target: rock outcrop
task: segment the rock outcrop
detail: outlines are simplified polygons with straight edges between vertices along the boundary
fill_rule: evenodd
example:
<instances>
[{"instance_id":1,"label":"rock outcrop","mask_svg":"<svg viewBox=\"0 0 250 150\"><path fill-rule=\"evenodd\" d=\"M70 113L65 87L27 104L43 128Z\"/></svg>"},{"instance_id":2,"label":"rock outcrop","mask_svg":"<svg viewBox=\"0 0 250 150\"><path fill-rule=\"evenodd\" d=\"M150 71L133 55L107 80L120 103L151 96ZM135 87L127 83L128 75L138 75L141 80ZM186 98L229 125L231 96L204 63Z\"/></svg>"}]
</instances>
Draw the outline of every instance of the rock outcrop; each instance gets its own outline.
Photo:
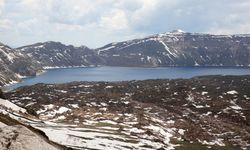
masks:
<instances>
[{"instance_id":1,"label":"rock outcrop","mask_svg":"<svg viewBox=\"0 0 250 150\"><path fill-rule=\"evenodd\" d=\"M8 126L6 125L0 125L0 149L3 150L59 150L56 147L48 143L40 136L39 136L27 128L21 125Z\"/></svg>"}]
</instances>

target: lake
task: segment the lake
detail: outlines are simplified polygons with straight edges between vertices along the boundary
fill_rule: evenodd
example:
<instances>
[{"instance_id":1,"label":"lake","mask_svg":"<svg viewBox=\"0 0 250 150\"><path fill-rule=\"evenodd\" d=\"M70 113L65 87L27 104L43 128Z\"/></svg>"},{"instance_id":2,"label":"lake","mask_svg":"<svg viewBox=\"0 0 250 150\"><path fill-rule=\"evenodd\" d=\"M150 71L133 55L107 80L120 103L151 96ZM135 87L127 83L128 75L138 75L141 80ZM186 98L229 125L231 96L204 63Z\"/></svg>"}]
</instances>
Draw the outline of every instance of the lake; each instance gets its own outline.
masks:
<instances>
[{"instance_id":1,"label":"lake","mask_svg":"<svg viewBox=\"0 0 250 150\"><path fill-rule=\"evenodd\" d=\"M25 78L22 82L8 86L3 88L5 90L11 90L21 86L32 85L38 83L64 83L74 81L118 81L133 80L156 79L167 79L186 78L190 78L195 76L210 75L250 75L250 67L171 67L149 68L144 68L122 67L91 67L89 68L74 68L54 69L46 70L46 72L38 76Z\"/></svg>"}]
</instances>

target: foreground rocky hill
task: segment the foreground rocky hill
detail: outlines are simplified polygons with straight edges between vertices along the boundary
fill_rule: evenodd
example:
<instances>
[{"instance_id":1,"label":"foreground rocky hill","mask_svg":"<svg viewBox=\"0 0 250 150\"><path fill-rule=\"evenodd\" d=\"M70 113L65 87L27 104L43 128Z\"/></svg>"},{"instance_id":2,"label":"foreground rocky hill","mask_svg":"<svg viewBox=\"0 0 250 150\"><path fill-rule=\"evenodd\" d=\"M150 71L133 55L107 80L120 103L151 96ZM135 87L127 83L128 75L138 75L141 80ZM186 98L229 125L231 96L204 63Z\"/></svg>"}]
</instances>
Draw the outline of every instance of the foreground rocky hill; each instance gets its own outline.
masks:
<instances>
[{"instance_id":1,"label":"foreground rocky hill","mask_svg":"<svg viewBox=\"0 0 250 150\"><path fill-rule=\"evenodd\" d=\"M44 131L50 140L69 147L79 149L175 149L179 150L208 149L223 150L228 149L232 150L245 149L250 149L250 76L205 76L188 79L162 80L129 81L123 82L75 82L64 84L40 84L19 88L5 95L10 101L26 109L31 114L35 115L41 121L33 120L26 120L25 122L38 129Z\"/></svg>"},{"instance_id":2,"label":"foreground rocky hill","mask_svg":"<svg viewBox=\"0 0 250 150\"><path fill-rule=\"evenodd\" d=\"M19 121L24 117L28 118L31 115L27 114L26 110L6 100L0 99L0 149L3 150L35 150L33 149L40 150L61 150L66 149L66 147L56 144L48 140L48 137L42 132L32 127L27 124L21 124L23 123Z\"/></svg>"}]
</instances>

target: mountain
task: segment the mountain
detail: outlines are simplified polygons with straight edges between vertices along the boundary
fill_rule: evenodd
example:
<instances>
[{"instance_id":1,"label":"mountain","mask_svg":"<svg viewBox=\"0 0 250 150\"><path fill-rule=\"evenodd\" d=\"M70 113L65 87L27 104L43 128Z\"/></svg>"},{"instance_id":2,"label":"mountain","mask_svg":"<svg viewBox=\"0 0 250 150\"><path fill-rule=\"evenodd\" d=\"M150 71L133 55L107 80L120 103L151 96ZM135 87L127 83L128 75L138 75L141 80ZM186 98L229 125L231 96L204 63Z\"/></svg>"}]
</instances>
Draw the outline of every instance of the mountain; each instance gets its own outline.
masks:
<instances>
[{"instance_id":1,"label":"mountain","mask_svg":"<svg viewBox=\"0 0 250 150\"><path fill-rule=\"evenodd\" d=\"M214 35L206 34L190 33L186 33L182 31L177 30L172 32L150 36L145 38L109 44L103 47L96 50L99 56L105 60L105 65L116 66L147 66L151 67L166 66L250 66L250 35Z\"/></svg>"},{"instance_id":2,"label":"mountain","mask_svg":"<svg viewBox=\"0 0 250 150\"><path fill-rule=\"evenodd\" d=\"M76 47L71 45L65 45L59 42L50 42L38 43L13 49L3 44L0 44L0 86L6 84L15 82L20 80L20 76L32 76L38 74L42 69L55 68L75 67L88 66L97 66L101 65L112 66L149 67L184 66L250 66L250 35L217 35L193 33L187 33L177 29L176 31L153 35L145 38L137 39L121 42L108 44L100 48L95 49L91 49L85 46Z\"/></svg>"},{"instance_id":3,"label":"mountain","mask_svg":"<svg viewBox=\"0 0 250 150\"><path fill-rule=\"evenodd\" d=\"M44 43L38 43L31 45L18 48L16 49L19 51L33 58L41 64L42 64L43 68L55 68L66 67L87 66L94 66L98 65L101 60L96 54L95 51L92 50L85 46L77 47L75 47L71 45L65 45L59 42L46 42Z\"/></svg>"},{"instance_id":4,"label":"mountain","mask_svg":"<svg viewBox=\"0 0 250 150\"><path fill-rule=\"evenodd\" d=\"M155 35L140 39L136 39L122 42L108 44L100 48L94 49L90 49L84 46L80 47L75 47L69 44L68 46L58 42L51 42L39 43L18 48L19 51L30 56L39 62L45 67L60 67L83 66L93 66L97 65L118 66L152 67L167 66L250 66L250 35L217 35L193 33L187 33L180 30L176 30L174 31Z\"/></svg>"},{"instance_id":5,"label":"mountain","mask_svg":"<svg viewBox=\"0 0 250 150\"><path fill-rule=\"evenodd\" d=\"M193 33L187 33L176 29L176 31L153 35L145 38L115 43L111 43L100 48L94 49L90 49L84 46L80 47L75 47L69 44L68 46L58 42L51 42L39 43L32 45L21 47L16 50L28 55L38 61L45 67L59 67L82 66L100 65L117 66L153 67L164 66L250 66L250 35L217 35Z\"/></svg>"},{"instance_id":6,"label":"mountain","mask_svg":"<svg viewBox=\"0 0 250 150\"><path fill-rule=\"evenodd\" d=\"M122 149L126 150L135 149L139 149L150 150L155 149L170 150L174 149L179 150L230 150L246 150L250 149L250 75L246 76L210 76L196 77L189 79L131 81L115 82L76 82L61 84L38 84L30 86L21 87L15 90L5 94L6 98L13 103L22 107L35 116L22 118L20 120L29 125L44 132L48 136L50 140L68 147L76 149Z\"/></svg>"},{"instance_id":7,"label":"mountain","mask_svg":"<svg viewBox=\"0 0 250 150\"><path fill-rule=\"evenodd\" d=\"M12 83L19 81L20 81L20 77L25 76L33 76L40 72L41 72L42 69L40 65L34 60L30 57L25 54L19 52L13 49L8 46L1 43L0 44L0 86L5 84Z\"/></svg>"}]
</instances>

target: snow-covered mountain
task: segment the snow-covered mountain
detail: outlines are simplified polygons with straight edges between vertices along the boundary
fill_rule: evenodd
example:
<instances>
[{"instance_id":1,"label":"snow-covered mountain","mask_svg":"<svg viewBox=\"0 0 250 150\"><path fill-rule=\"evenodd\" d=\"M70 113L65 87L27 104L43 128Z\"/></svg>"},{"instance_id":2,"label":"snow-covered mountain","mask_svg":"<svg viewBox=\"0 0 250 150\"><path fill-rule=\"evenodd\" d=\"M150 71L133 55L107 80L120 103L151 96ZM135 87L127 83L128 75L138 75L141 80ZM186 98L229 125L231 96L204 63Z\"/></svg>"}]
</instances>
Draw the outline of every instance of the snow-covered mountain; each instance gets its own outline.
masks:
<instances>
[{"instance_id":1,"label":"snow-covered mountain","mask_svg":"<svg viewBox=\"0 0 250 150\"><path fill-rule=\"evenodd\" d=\"M108 44L100 48L95 49L91 49L85 46L76 47L71 45L65 45L59 42L50 42L38 43L18 48L14 50L7 46L0 43L0 85L11 83L19 80L19 75L24 76L34 75L42 69L53 68L88 66L106 65L109 66L124 66L147 67L178 66L250 66L250 35L217 35L193 33L187 33L177 29L176 31L153 35L145 38L132 40L121 42Z\"/></svg>"},{"instance_id":2,"label":"snow-covered mountain","mask_svg":"<svg viewBox=\"0 0 250 150\"><path fill-rule=\"evenodd\" d=\"M100 58L96 55L95 51L92 50L85 46L76 47L71 45L65 45L59 42L46 42L42 43L38 43L31 45L18 48L16 49L22 53L24 53L33 58L41 64L42 64L43 68L55 68L66 67L87 66L93 66L98 65L99 61L100 63Z\"/></svg>"},{"instance_id":3,"label":"snow-covered mountain","mask_svg":"<svg viewBox=\"0 0 250 150\"><path fill-rule=\"evenodd\" d=\"M1 43L0 44L0 86L6 84L13 83L19 81L22 76L33 76L40 72L42 68L41 68L40 64L39 64L32 58L11 48L8 46Z\"/></svg>"},{"instance_id":4,"label":"snow-covered mountain","mask_svg":"<svg viewBox=\"0 0 250 150\"><path fill-rule=\"evenodd\" d=\"M108 44L100 48L94 49L90 49L84 46L80 47L75 47L71 45L68 46L58 42L48 42L31 45L18 48L19 51L32 57L38 61L45 67L59 67L82 66L98 65L119 66L147 66L151 67L166 66L250 66L250 35L213 35L209 34L187 33L180 30L174 30L174 31L161 34L158 34L144 38L121 42Z\"/></svg>"},{"instance_id":5,"label":"snow-covered mountain","mask_svg":"<svg viewBox=\"0 0 250 150\"><path fill-rule=\"evenodd\" d=\"M96 50L99 55L104 59L106 65L117 66L162 66L250 66L250 35L212 35L208 34L188 33L178 30L175 31L151 36L145 38L109 44L103 47Z\"/></svg>"}]
</instances>

